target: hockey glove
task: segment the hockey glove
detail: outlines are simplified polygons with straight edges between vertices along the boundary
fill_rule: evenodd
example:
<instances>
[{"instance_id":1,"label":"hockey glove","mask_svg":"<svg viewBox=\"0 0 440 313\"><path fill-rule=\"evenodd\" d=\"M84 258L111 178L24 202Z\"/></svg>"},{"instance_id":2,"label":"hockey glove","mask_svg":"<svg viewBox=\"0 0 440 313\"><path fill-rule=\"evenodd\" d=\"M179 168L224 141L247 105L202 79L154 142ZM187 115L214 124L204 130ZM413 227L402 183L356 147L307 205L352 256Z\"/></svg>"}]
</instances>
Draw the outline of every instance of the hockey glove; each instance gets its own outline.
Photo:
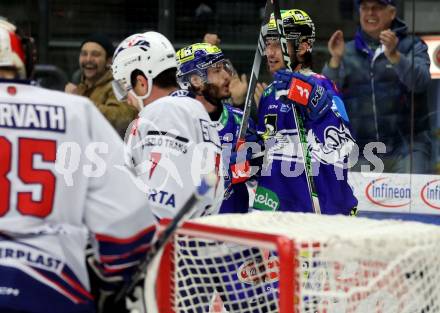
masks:
<instances>
[{"instance_id":1,"label":"hockey glove","mask_svg":"<svg viewBox=\"0 0 440 313\"><path fill-rule=\"evenodd\" d=\"M241 183L246 181L253 176L258 172L262 162L262 152L261 154L263 143L262 138L252 129L248 129L245 140L242 144L238 144L238 145L231 154L229 160L229 176L231 179L230 184L236 184ZM227 183L226 179L225 181L226 185Z\"/></svg>"},{"instance_id":2,"label":"hockey glove","mask_svg":"<svg viewBox=\"0 0 440 313\"><path fill-rule=\"evenodd\" d=\"M139 285L140 286L136 286L131 295L126 297L126 309L127 307L129 313L146 313L146 310L143 297L144 297L144 291L143 287Z\"/></svg>"},{"instance_id":3,"label":"hockey glove","mask_svg":"<svg viewBox=\"0 0 440 313\"><path fill-rule=\"evenodd\" d=\"M125 302L124 300L116 302L116 297L117 291L122 287L123 283L122 277L114 277L110 278L103 275L99 264L96 260L94 255L90 253L90 249L86 258L87 269L91 286L91 292L95 299L96 309L97 313L118 312L122 313L127 312L125 308Z\"/></svg>"},{"instance_id":4,"label":"hockey glove","mask_svg":"<svg viewBox=\"0 0 440 313\"><path fill-rule=\"evenodd\" d=\"M284 69L277 71L274 75L273 85L276 91L276 98L281 98L285 97L296 106L308 117L312 120L315 120L325 115L327 111L331 108L332 103L332 99L325 87L319 80L319 79L313 76L307 76L296 72L292 72Z\"/></svg>"}]
</instances>

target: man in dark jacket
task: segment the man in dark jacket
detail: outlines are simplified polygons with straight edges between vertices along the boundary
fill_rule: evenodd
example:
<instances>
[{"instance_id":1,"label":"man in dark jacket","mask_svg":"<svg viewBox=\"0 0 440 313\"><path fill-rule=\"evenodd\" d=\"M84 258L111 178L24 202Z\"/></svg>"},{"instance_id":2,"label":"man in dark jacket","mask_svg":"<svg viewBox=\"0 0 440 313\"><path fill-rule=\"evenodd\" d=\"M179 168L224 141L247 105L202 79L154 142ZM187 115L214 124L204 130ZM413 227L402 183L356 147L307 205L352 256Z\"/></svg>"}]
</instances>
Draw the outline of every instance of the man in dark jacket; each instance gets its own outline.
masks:
<instances>
[{"instance_id":1,"label":"man in dark jacket","mask_svg":"<svg viewBox=\"0 0 440 313\"><path fill-rule=\"evenodd\" d=\"M339 30L333 34L328 43L331 59L323 69L323 74L336 82L342 93L360 149L360 164L371 164L364 159L371 161L367 151L372 151L371 146L364 150L366 144L372 142L384 142L387 152L378 156L384 161L384 171L389 172L408 172L421 173L429 171L429 156L431 148L428 132L429 128L428 112L425 94L430 82L429 66L430 62L426 44L418 38L407 34L407 25L396 17L395 0L359 0L360 27L353 40L344 44L343 33ZM411 91L415 92L414 121L414 143L411 151L410 144L411 120ZM412 66L412 55L414 51L414 66ZM411 166L411 152L413 161Z\"/></svg>"},{"instance_id":2,"label":"man in dark jacket","mask_svg":"<svg viewBox=\"0 0 440 313\"><path fill-rule=\"evenodd\" d=\"M87 97L92 101L111 124L123 139L128 126L137 115L137 111L126 103L118 101L115 96L112 87L113 78L110 66L114 50L112 43L105 35L97 33L91 35L83 41L80 48L79 63L81 71L81 80L79 84L68 83L65 87L65 92L79 95Z\"/></svg>"}]
</instances>

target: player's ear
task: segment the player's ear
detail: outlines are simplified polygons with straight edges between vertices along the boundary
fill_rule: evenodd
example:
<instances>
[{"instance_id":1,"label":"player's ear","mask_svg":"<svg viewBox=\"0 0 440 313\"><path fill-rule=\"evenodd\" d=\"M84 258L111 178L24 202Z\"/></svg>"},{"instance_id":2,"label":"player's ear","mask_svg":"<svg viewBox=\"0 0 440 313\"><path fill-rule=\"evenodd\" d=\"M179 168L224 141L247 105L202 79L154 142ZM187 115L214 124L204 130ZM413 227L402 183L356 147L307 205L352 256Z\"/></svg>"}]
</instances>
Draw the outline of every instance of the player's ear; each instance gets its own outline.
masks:
<instances>
[{"instance_id":1,"label":"player's ear","mask_svg":"<svg viewBox=\"0 0 440 313\"><path fill-rule=\"evenodd\" d=\"M142 92L142 95L146 94L148 90L148 83L146 78L142 75L136 75L136 85L133 87Z\"/></svg>"}]
</instances>

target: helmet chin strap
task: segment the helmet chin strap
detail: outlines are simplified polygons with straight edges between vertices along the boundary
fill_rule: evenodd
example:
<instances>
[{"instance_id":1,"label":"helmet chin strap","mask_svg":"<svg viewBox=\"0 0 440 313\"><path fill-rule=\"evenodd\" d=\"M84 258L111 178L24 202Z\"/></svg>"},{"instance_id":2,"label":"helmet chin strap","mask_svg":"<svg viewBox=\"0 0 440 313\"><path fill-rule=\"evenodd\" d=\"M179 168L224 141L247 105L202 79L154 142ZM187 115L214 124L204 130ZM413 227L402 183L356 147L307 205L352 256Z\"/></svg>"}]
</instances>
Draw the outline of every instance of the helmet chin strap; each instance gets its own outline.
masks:
<instances>
[{"instance_id":1,"label":"helmet chin strap","mask_svg":"<svg viewBox=\"0 0 440 313\"><path fill-rule=\"evenodd\" d=\"M129 93L135 100L135 105L139 112L140 111L142 110L144 105L143 104L143 99L142 99L138 96L136 94L133 90L132 88L130 91L129 89Z\"/></svg>"},{"instance_id":2,"label":"helmet chin strap","mask_svg":"<svg viewBox=\"0 0 440 313\"><path fill-rule=\"evenodd\" d=\"M139 111L141 111L142 110L144 106L144 101L142 101L146 99L151 95L152 87L152 78L147 78L148 86L147 92L145 95L141 96L137 95L132 88L131 90L130 88L129 92L137 101L136 100L136 105Z\"/></svg>"}]
</instances>

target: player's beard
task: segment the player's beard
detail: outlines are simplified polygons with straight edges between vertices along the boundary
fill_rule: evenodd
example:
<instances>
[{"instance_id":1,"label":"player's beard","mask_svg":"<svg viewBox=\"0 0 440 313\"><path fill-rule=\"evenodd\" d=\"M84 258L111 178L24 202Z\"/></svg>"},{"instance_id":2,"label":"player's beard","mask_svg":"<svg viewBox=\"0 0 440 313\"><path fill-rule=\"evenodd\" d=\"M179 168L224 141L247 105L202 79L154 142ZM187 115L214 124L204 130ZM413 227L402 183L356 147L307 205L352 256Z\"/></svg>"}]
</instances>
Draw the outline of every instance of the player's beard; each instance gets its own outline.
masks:
<instances>
[{"instance_id":1,"label":"player's beard","mask_svg":"<svg viewBox=\"0 0 440 313\"><path fill-rule=\"evenodd\" d=\"M298 58L295 53L294 59L296 60L292 60L292 63L297 62L296 64L301 64L302 68L311 68L312 66L312 54L310 51L306 51L301 57L299 61Z\"/></svg>"},{"instance_id":2,"label":"player's beard","mask_svg":"<svg viewBox=\"0 0 440 313\"><path fill-rule=\"evenodd\" d=\"M222 108L222 100L226 99L230 97L230 93L226 96L221 96L220 88L210 83L206 83L204 89L202 90L202 94L208 102L219 108Z\"/></svg>"},{"instance_id":3,"label":"player's beard","mask_svg":"<svg viewBox=\"0 0 440 313\"><path fill-rule=\"evenodd\" d=\"M311 68L312 66L312 59L311 46L304 46L300 43L296 41L290 41L291 45L291 46L294 50L296 52L290 55L290 56L292 64L292 69L295 70L299 64L300 66L301 64L301 68ZM301 51L305 51L301 54L300 56Z\"/></svg>"},{"instance_id":4,"label":"player's beard","mask_svg":"<svg viewBox=\"0 0 440 313\"><path fill-rule=\"evenodd\" d=\"M302 55L300 55L300 44L295 41L291 40L292 41L288 41L289 45L289 48L294 50L296 52L294 53L289 53L289 55L291 62L291 67L293 71L298 70L301 68L311 68L312 66L312 55L311 50L308 49L304 51ZM299 67L298 69L298 65L302 65Z\"/></svg>"}]
</instances>

